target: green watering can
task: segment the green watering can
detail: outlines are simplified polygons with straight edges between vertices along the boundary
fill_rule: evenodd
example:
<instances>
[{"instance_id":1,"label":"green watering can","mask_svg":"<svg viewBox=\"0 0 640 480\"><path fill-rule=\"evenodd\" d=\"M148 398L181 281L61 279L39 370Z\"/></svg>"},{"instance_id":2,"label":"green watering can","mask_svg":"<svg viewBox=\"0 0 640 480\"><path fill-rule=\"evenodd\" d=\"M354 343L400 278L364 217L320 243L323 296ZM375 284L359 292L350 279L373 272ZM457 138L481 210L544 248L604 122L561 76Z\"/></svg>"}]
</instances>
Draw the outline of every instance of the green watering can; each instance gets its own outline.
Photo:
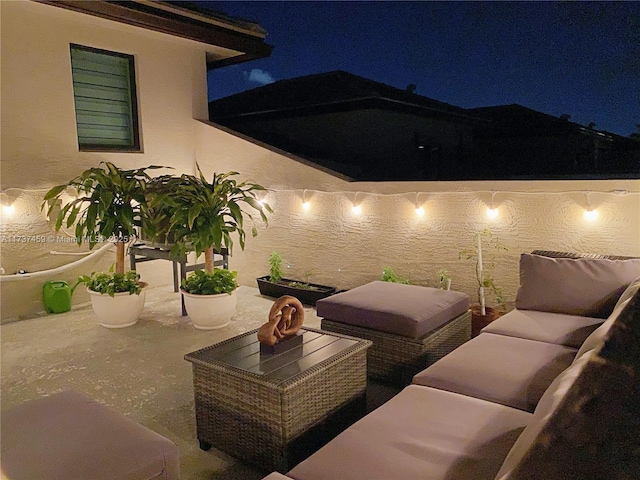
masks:
<instances>
[{"instance_id":1,"label":"green watering can","mask_svg":"<svg viewBox=\"0 0 640 480\"><path fill-rule=\"evenodd\" d=\"M71 308L71 297L79 282L72 288L64 281L46 281L43 286L43 302L47 313L63 313L69 311Z\"/></svg>"}]
</instances>

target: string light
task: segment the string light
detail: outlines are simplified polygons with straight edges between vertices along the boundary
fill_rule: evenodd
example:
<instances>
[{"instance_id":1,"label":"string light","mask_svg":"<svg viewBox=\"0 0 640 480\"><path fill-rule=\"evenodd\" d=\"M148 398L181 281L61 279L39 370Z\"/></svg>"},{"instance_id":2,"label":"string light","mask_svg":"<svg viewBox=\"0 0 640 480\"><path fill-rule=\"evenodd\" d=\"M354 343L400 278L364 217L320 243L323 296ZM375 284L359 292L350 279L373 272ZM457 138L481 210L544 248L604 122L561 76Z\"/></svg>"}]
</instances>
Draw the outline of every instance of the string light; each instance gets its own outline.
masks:
<instances>
[{"instance_id":1,"label":"string light","mask_svg":"<svg viewBox=\"0 0 640 480\"><path fill-rule=\"evenodd\" d=\"M416 195L415 205L415 209L416 215L418 215L420 217L424 216L425 211L421 204L420 206L418 202L418 198L421 192L417 192Z\"/></svg>"},{"instance_id":2,"label":"string light","mask_svg":"<svg viewBox=\"0 0 640 480\"><path fill-rule=\"evenodd\" d=\"M495 207L494 200L496 192L494 190L492 193L491 200L491 204L486 213L488 218L493 219L497 218L497 217L499 213L497 208Z\"/></svg>"},{"instance_id":3,"label":"string light","mask_svg":"<svg viewBox=\"0 0 640 480\"><path fill-rule=\"evenodd\" d=\"M302 206L303 210L307 211L310 210L311 206L309 202L306 199L306 195L307 189L304 189L303 192Z\"/></svg>"},{"instance_id":4,"label":"string light","mask_svg":"<svg viewBox=\"0 0 640 480\"><path fill-rule=\"evenodd\" d=\"M264 207L267 202L266 201L266 193L256 193L258 203L259 203L261 207Z\"/></svg>"},{"instance_id":5,"label":"string light","mask_svg":"<svg viewBox=\"0 0 640 480\"><path fill-rule=\"evenodd\" d=\"M362 210L360 205L357 201L357 197L359 192L356 192L354 199L354 204L353 202L352 210L354 214L358 215L360 214Z\"/></svg>"},{"instance_id":6,"label":"string light","mask_svg":"<svg viewBox=\"0 0 640 480\"><path fill-rule=\"evenodd\" d=\"M587 201L587 207L584 212L583 214L584 218L588 221L595 221L598 217L598 211L592 207L590 200L590 193L592 192L586 192L585 194Z\"/></svg>"},{"instance_id":7,"label":"string light","mask_svg":"<svg viewBox=\"0 0 640 480\"><path fill-rule=\"evenodd\" d=\"M12 216L15 210L15 209L12 202L11 202L10 198L6 193L2 192L1 194L0 192L0 203L2 206L2 214L8 217Z\"/></svg>"}]
</instances>

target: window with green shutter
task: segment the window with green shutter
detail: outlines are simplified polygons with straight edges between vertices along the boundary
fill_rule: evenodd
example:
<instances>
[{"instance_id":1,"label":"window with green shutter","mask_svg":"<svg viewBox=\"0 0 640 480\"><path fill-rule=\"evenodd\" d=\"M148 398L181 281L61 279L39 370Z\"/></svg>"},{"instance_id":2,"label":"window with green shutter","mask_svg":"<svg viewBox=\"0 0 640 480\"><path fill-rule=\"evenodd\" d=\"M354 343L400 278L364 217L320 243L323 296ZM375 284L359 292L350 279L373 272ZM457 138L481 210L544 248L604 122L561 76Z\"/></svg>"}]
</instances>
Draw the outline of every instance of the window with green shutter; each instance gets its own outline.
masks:
<instances>
[{"instance_id":1,"label":"window with green shutter","mask_svg":"<svg viewBox=\"0 0 640 480\"><path fill-rule=\"evenodd\" d=\"M140 151L135 79L134 58L130 55L102 50L71 44L71 60L78 140L80 151L102 150L131 151Z\"/></svg>"}]
</instances>

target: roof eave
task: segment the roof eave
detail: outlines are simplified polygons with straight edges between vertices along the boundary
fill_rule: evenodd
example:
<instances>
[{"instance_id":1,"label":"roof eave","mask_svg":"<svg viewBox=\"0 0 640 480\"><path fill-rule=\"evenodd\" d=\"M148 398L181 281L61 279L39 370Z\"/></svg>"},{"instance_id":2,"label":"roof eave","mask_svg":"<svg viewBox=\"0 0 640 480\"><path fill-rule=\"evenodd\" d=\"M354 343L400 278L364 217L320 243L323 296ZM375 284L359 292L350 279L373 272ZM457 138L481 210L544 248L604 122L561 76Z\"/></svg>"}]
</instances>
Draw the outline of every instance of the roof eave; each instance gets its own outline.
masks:
<instances>
[{"instance_id":1,"label":"roof eave","mask_svg":"<svg viewBox=\"0 0 640 480\"><path fill-rule=\"evenodd\" d=\"M135 2L111 2L103 0L34 0L34 1L82 13L179 37L238 52L238 54L212 61L207 61L207 69L268 57L274 47L265 43L261 36L253 35L240 32L231 25L227 28L219 25L196 21L192 18L183 17L158 9L152 12L152 9L140 10L140 5Z\"/></svg>"}]
</instances>

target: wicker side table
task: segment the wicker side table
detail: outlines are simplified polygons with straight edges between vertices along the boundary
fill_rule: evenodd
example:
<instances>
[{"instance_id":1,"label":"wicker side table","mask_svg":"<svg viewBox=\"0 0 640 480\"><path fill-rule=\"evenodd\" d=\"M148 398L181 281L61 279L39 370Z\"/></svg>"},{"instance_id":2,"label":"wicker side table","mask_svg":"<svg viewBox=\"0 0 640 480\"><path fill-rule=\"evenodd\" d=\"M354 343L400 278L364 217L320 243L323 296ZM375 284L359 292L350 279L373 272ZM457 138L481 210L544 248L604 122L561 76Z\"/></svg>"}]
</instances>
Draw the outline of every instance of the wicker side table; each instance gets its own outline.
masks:
<instances>
[{"instance_id":1,"label":"wicker side table","mask_svg":"<svg viewBox=\"0 0 640 480\"><path fill-rule=\"evenodd\" d=\"M303 336L303 344L281 354L261 354L256 330L244 334L186 355L185 359L192 363L198 441L204 450L212 446L264 469L285 472L331 438L319 437L334 435L332 421L339 420L347 425L364 413L366 385L366 352L372 342L310 329L302 329L299 334Z\"/></svg>"}]
</instances>

